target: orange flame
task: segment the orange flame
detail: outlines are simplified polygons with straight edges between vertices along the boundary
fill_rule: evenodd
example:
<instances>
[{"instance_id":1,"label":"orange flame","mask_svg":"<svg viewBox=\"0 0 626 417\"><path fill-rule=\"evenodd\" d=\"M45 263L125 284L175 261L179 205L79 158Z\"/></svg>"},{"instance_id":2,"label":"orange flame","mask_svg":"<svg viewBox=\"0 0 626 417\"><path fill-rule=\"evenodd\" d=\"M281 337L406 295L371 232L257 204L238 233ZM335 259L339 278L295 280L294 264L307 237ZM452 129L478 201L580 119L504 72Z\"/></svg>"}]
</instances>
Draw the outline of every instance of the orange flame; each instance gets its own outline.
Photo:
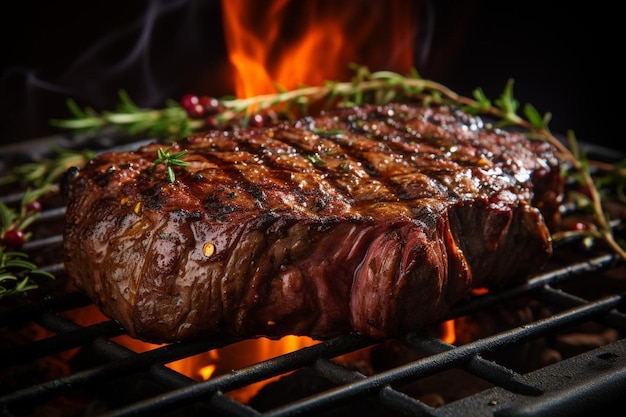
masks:
<instances>
[{"instance_id":1,"label":"orange flame","mask_svg":"<svg viewBox=\"0 0 626 417\"><path fill-rule=\"evenodd\" d=\"M441 326L442 335L440 338L447 343L452 344L456 341L455 320L446 320Z\"/></svg>"},{"instance_id":2,"label":"orange flame","mask_svg":"<svg viewBox=\"0 0 626 417\"><path fill-rule=\"evenodd\" d=\"M276 84L282 88L292 89L308 85L321 85L328 80L346 80L352 75L348 64L353 63L366 66L372 71L385 70L408 73L414 64L414 44L417 32L417 21L420 10L420 2L407 0L390 2L362 1L347 3L339 1L281 0L258 2L251 0L227 0L222 2L226 44L230 61L236 72L235 87L238 98L277 92Z\"/></svg>"},{"instance_id":3,"label":"orange flame","mask_svg":"<svg viewBox=\"0 0 626 417\"><path fill-rule=\"evenodd\" d=\"M224 347L217 350L213 350L166 364L170 368L197 381L206 380L214 376L219 376L240 368L270 359L274 357L313 345L320 342L308 337L302 336L287 336L277 340L262 338L244 340ZM109 320L94 304L79 308L66 313L74 321L82 327ZM138 353L150 351L163 345L149 343L124 335L112 338L115 342ZM227 393L232 398L245 403L257 393L259 389L268 383L281 377L277 376ZM68 352L68 358L72 357L79 349Z\"/></svg>"},{"instance_id":4,"label":"orange flame","mask_svg":"<svg viewBox=\"0 0 626 417\"><path fill-rule=\"evenodd\" d=\"M472 295L476 296L483 295L489 292L490 291L486 288L482 287L478 288L475 288L471 290Z\"/></svg>"}]
</instances>

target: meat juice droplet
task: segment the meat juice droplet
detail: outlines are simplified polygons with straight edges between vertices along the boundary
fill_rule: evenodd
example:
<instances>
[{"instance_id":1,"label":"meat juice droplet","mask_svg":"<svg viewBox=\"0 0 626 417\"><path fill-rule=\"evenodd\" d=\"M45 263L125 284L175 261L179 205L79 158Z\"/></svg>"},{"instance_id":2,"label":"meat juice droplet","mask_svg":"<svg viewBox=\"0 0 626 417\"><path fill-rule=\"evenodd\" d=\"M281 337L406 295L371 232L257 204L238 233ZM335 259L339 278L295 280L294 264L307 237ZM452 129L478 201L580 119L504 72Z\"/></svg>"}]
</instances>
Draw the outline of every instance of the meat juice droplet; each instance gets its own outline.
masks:
<instances>
[{"instance_id":1,"label":"meat juice droplet","mask_svg":"<svg viewBox=\"0 0 626 417\"><path fill-rule=\"evenodd\" d=\"M210 258L215 252L215 246L213 243L209 242L208 242L203 245L203 253L205 257Z\"/></svg>"}]
</instances>

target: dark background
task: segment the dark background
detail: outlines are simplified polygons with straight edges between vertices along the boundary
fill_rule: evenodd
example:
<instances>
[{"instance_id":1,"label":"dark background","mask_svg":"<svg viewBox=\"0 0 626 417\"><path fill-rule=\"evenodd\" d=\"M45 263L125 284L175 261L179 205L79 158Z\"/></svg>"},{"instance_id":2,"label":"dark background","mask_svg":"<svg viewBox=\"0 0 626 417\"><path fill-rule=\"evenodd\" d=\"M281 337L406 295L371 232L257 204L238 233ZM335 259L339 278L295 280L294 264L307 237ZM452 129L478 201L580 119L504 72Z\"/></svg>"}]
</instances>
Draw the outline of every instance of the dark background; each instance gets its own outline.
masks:
<instances>
[{"instance_id":1,"label":"dark background","mask_svg":"<svg viewBox=\"0 0 626 417\"><path fill-rule=\"evenodd\" d=\"M64 118L68 116L65 100L68 96L99 110L111 110L117 102L117 91L123 86L140 106L161 108L168 98L180 98L185 92L206 93L218 96L233 91L200 91L200 80L224 70L222 62L224 53L219 1L129 1L83 2L68 0L36 3L16 2L0 14L3 63L0 81L0 139L5 143L58 133L49 123L50 118ZM579 140L624 149L624 139L615 133L622 117L618 102L623 90L622 81L616 76L623 49L618 21L620 14L599 2L559 7L537 0L518 2L487 0L462 1L432 1L435 12L434 38L431 59L417 67L423 76L442 83L461 94L468 95L479 86L493 99L500 94L509 78L514 79L514 95L522 104L531 103L542 113L551 112L550 128L558 135L572 129ZM145 43L152 52L132 54L132 45L136 44L141 22L146 22L146 16L152 16L156 29ZM126 62L131 55L136 59Z\"/></svg>"}]
</instances>

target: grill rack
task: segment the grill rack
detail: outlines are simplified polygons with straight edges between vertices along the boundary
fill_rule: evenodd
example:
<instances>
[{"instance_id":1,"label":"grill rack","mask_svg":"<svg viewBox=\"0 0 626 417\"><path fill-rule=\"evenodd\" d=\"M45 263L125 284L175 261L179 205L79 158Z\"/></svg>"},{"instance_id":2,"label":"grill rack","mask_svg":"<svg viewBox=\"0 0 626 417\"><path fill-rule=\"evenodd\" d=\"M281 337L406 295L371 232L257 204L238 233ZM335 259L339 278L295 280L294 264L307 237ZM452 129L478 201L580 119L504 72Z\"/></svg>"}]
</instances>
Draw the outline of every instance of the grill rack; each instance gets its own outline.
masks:
<instances>
[{"instance_id":1,"label":"grill rack","mask_svg":"<svg viewBox=\"0 0 626 417\"><path fill-rule=\"evenodd\" d=\"M63 312L90 305L91 301L83 293L73 292L24 301L0 311L0 327L9 329L34 322L55 334L40 340L0 347L0 372L45 357L77 348L88 348L101 358L102 362L69 374L0 394L0 416L12 417L30 415L35 406L90 387L96 388L140 375L154 386L154 390L129 402L93 415L109 417L171 415L278 416L321 415L365 405L372 415L443 416L465 416L470 409L475 416L581 415L608 407L620 400L626 379L626 316L624 312L624 294L620 291L589 300L567 290L569 284L589 280L621 266L621 262L612 254L595 251L579 251L575 262L550 268L522 285L478 296L454 309L446 320L473 314L510 301L530 297L556 311L548 317L500 331L459 346L451 345L417 330L399 340L402 345L424 354L422 358L368 376L345 367L333 358L381 343L355 334L347 334L203 381L196 381L165 366L170 362L233 344L238 340L226 338L166 345L141 353L134 352L111 339L126 333L118 324L109 320L84 327L63 316ZM490 353L549 336L584 322L598 323L619 332L618 340L549 365L527 372L515 371L490 357ZM266 379L307 368L331 384L332 388L261 411L230 398L228 392ZM402 386L452 369L461 369L488 382L492 387L437 407L431 406L402 392ZM33 239L25 245L24 252L33 252L62 243L59 235ZM64 207L55 207L42 213L37 222L63 221ZM55 274L64 274L63 263L54 263L41 268ZM22 193L2 197L6 204L20 200ZM118 150L141 145L135 143L114 149ZM567 241L566 246L577 245Z\"/></svg>"}]
</instances>

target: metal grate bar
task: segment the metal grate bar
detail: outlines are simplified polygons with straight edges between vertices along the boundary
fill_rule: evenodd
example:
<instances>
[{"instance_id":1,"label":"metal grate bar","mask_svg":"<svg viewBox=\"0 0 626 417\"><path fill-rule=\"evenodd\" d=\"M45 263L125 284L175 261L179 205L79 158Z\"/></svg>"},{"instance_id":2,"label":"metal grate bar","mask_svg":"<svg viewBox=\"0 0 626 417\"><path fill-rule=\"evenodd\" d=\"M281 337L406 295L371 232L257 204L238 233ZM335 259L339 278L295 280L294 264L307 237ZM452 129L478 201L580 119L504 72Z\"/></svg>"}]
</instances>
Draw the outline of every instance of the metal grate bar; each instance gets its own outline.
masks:
<instances>
[{"instance_id":1,"label":"metal grate bar","mask_svg":"<svg viewBox=\"0 0 626 417\"><path fill-rule=\"evenodd\" d=\"M626 383L626 368L622 366L621 370L611 367L609 372L602 372L593 377L578 381L550 392L538 398L534 398L530 401L524 401L519 405L498 411L495 415L505 417L515 417L549 415L554 416L559 415L568 416L580 414L582 410L594 410L599 411L596 407L604 403L608 403L613 399L621 397Z\"/></svg>"},{"instance_id":2,"label":"metal grate bar","mask_svg":"<svg viewBox=\"0 0 626 417\"><path fill-rule=\"evenodd\" d=\"M206 341L192 343L168 345L139 354L107 339L98 336L93 342L92 347L95 352L112 361L105 365L64 377L59 378L0 397L0 405L5 406L22 403L29 401L41 401L71 391L76 387L89 385L110 378L146 370L160 382L166 384L169 388L189 385L195 381L161 365L180 359L191 356L230 344L234 340ZM80 331L81 327L70 320L51 314L46 316L44 323L46 327L59 333Z\"/></svg>"},{"instance_id":3,"label":"metal grate bar","mask_svg":"<svg viewBox=\"0 0 626 417\"><path fill-rule=\"evenodd\" d=\"M379 404L384 406L386 410L391 410L404 414L414 416L432 416L433 408L396 390L389 386L384 386L377 394L376 398ZM351 371L332 361L325 359L319 359L315 364L315 370L322 376L338 385L345 384L349 384L356 381L361 381L368 378L364 375L355 371ZM373 401L374 397L366 398L376 405L378 404Z\"/></svg>"},{"instance_id":4,"label":"metal grate bar","mask_svg":"<svg viewBox=\"0 0 626 417\"><path fill-rule=\"evenodd\" d=\"M57 246L61 246L63 239L61 235L55 235L48 237L26 242L21 249L24 251L30 251Z\"/></svg>"},{"instance_id":5,"label":"metal grate bar","mask_svg":"<svg viewBox=\"0 0 626 417\"><path fill-rule=\"evenodd\" d=\"M473 416L520 417L560 416L583 417L594 415L612 416L622 414L614 412L615 408L607 409L611 404L623 399L623 392L626 379L626 338L616 342L537 370L526 375L527 378L545 391L544 395L529 397L517 395L496 387L442 406L436 409L438 417L451 417L467 415L467 410L472 410Z\"/></svg>"},{"instance_id":6,"label":"metal grate bar","mask_svg":"<svg viewBox=\"0 0 626 417\"><path fill-rule=\"evenodd\" d=\"M455 366L460 366L515 393L536 395L541 390L528 384L518 375L480 358L480 352L495 349L509 343L517 343L584 319L616 316L623 325L624 316L614 311L623 301L620 296L608 297L592 303L552 288L544 284L560 280L567 273L557 270L534 279L527 285L522 286L525 291L540 289L553 301L568 305L583 305L540 322L456 348L434 339L421 339L415 335L410 335L409 342L427 351L439 352L425 359L401 368L371 377L357 377L351 372L342 376L335 368L334 378L349 378L350 384L322 394L322 398L315 397L279 408L263 415L284 416L315 412L332 405L374 393L381 404L425 416L434 415L429 407L390 388L387 384L395 384ZM198 383L160 364L188 355L184 353L169 355L164 348L139 355L99 336L93 342L94 349L106 357L117 362L53 381L0 398L0 404L37 400L71 390L77 384L92 384L115 375L121 375L148 369L150 374L160 381L168 381L167 385L178 389L161 396L143 401L113 412L109 416L146 415L184 405L191 401L206 401L202 404L213 409L232 410L230 415L255 416L260 414L220 393L234 389L314 363L330 376L332 366L319 361L319 357L329 358L371 345L373 341L351 334L236 371L231 374ZM40 343L51 351L57 343L70 348L72 342L60 340L65 336L79 335L77 340L90 341L99 333L95 329L83 328L71 321L44 311L49 310L62 310L90 303L82 294L73 293L62 297L46 297L43 303L17 306L18 313L13 310L0 316L0 321L11 322L11 317L27 315L36 318L45 327L64 334ZM602 268L607 258L601 257L578 266L565 268L571 273L591 268ZM476 299L489 298L491 304L502 301L502 294L480 296ZM203 345L196 352L203 352L214 347ZM233 340L221 342L221 347ZM474 346L474 352L467 351Z\"/></svg>"},{"instance_id":7,"label":"metal grate bar","mask_svg":"<svg viewBox=\"0 0 626 417\"><path fill-rule=\"evenodd\" d=\"M617 258L615 255L609 254L600 256L563 267L538 275L527 282L523 284L513 287L488 293L481 296L473 298L469 301L458 305L452 308L450 313L446 319L450 319L470 314L475 311L479 311L504 301L532 294L539 294L548 285L554 285L565 282L569 282L586 274L594 273L609 269L613 266Z\"/></svg>"},{"instance_id":8,"label":"metal grate bar","mask_svg":"<svg viewBox=\"0 0 626 417\"><path fill-rule=\"evenodd\" d=\"M11 394L0 397L0 404L4 405L19 404L28 401L41 401L70 392L77 386L84 387L90 386L99 382L134 373L148 369L156 363L161 364L170 362L204 352L211 349L210 342L199 342L198 343L178 344L169 345L142 353L129 355L124 359L108 362L104 365L95 367L84 371L80 371L67 376L51 380L38 385L17 391ZM105 339L97 339L96 343Z\"/></svg>"},{"instance_id":9,"label":"metal grate bar","mask_svg":"<svg viewBox=\"0 0 626 417\"><path fill-rule=\"evenodd\" d=\"M53 274L54 275L60 274L65 272L65 267L63 263L54 263L56 264L47 265L40 268L41 269L48 272Z\"/></svg>"},{"instance_id":10,"label":"metal grate bar","mask_svg":"<svg viewBox=\"0 0 626 417\"><path fill-rule=\"evenodd\" d=\"M86 345L99 337L112 337L124 334L124 329L117 323L113 321L106 321L43 339L30 342L26 344L8 347L0 350L0 358L3 358L2 363L8 366L13 366L54 354L72 349L78 346L82 346ZM41 321L45 321L47 316L58 317L46 312Z\"/></svg>"},{"instance_id":11,"label":"metal grate bar","mask_svg":"<svg viewBox=\"0 0 626 417\"><path fill-rule=\"evenodd\" d=\"M544 302L559 306L563 308L570 308L588 303L590 301L574 295L548 286L545 286L543 290L541 297ZM620 312L616 310L612 310L605 316L598 320L609 325L626 331L626 314ZM623 307L623 305L619 305L615 307Z\"/></svg>"},{"instance_id":12,"label":"metal grate bar","mask_svg":"<svg viewBox=\"0 0 626 417\"><path fill-rule=\"evenodd\" d=\"M117 417L137 415L153 415L157 412L169 411L183 404L209 396L218 391L225 392L239 388L313 364L320 357L331 358L370 346L374 342L366 338L357 335L349 334L315 345L303 348L297 351L285 354L250 366L235 370L228 374L212 378L206 381L200 382L188 387L184 387L134 404L125 408L122 408L101 417Z\"/></svg>"},{"instance_id":13,"label":"metal grate bar","mask_svg":"<svg viewBox=\"0 0 626 417\"><path fill-rule=\"evenodd\" d=\"M312 396L297 402L279 407L263 415L267 417L283 417L299 415L305 412L317 412L325 409L333 404L370 394L379 390L390 384L402 384L423 376L431 375L438 370L450 369L463 363L482 352L494 350L513 343L520 343L592 317L604 314L617 306L622 300L620 296L610 296L592 303L563 312L546 319L537 321L530 325L525 325L505 332L481 339L442 353L436 354L370 377L364 380L358 381L329 390L321 394Z\"/></svg>"},{"instance_id":14,"label":"metal grate bar","mask_svg":"<svg viewBox=\"0 0 626 417\"><path fill-rule=\"evenodd\" d=\"M585 260L580 260L575 263L571 264L537 276L529 280L528 286L533 287L537 287L548 284L553 285L559 284L565 282L571 282L573 278L581 278L588 274L595 273L608 270L614 267L619 258L616 254L605 254Z\"/></svg>"},{"instance_id":15,"label":"metal grate bar","mask_svg":"<svg viewBox=\"0 0 626 417\"><path fill-rule=\"evenodd\" d=\"M46 296L36 303L28 303L20 304L0 313L0 326L9 326L39 317L46 311L63 311L86 306L93 303L85 294L78 292L73 292L57 296Z\"/></svg>"},{"instance_id":16,"label":"metal grate bar","mask_svg":"<svg viewBox=\"0 0 626 417\"><path fill-rule=\"evenodd\" d=\"M523 376L505 367L476 355L470 358L467 363L460 367L466 371L472 374L515 393L526 395L538 395L543 392L535 386L528 383ZM421 338L410 334L406 341L411 345L431 354L441 353L455 349L456 347L436 338Z\"/></svg>"},{"instance_id":17,"label":"metal grate bar","mask_svg":"<svg viewBox=\"0 0 626 417\"><path fill-rule=\"evenodd\" d=\"M35 218L34 223L38 223L43 222L54 220L64 220L66 211L65 205L60 207L43 211Z\"/></svg>"},{"instance_id":18,"label":"metal grate bar","mask_svg":"<svg viewBox=\"0 0 626 417\"><path fill-rule=\"evenodd\" d=\"M208 399L205 399L205 403L208 407L208 412L213 413L210 415L240 417L258 417L262 415L259 412L250 407L239 402L225 395L221 392L218 391L211 394ZM151 412L151 413L142 414L150 416L156 415ZM160 410L154 410L154 413L160 413Z\"/></svg>"}]
</instances>

